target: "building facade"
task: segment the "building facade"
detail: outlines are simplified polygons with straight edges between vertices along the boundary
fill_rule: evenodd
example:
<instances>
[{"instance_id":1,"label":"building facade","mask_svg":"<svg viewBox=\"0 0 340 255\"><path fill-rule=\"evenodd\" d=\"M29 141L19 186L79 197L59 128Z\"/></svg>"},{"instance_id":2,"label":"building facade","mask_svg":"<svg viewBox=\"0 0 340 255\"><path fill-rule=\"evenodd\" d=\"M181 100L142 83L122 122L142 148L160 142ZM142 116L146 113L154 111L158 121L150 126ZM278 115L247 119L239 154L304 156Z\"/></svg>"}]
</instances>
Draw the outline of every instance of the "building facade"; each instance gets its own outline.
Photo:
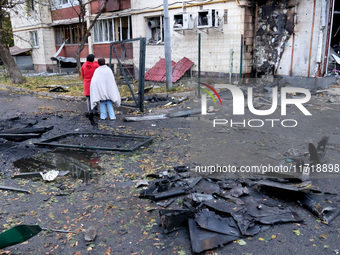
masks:
<instances>
[{"instance_id":1,"label":"building facade","mask_svg":"<svg viewBox=\"0 0 340 255\"><path fill-rule=\"evenodd\" d=\"M267 0L247 1L235 0L185 1L181 2L169 0L169 6L172 60L176 62L185 57L194 62L193 71L198 71L198 60L200 56L202 75L223 76L229 75L258 76L265 74L308 77L320 77L332 71L335 60L329 56L338 50L340 42L339 22L340 4L332 0L287 0L281 1ZM11 18L16 47L25 48L31 47L34 67L36 71L51 71L55 69L51 58L65 42L59 54L62 57L75 57L75 53L81 38L77 2L72 0L56 0L50 5L37 3L28 7L11 11ZM146 69L149 69L164 56L164 19L163 0L144 1L138 0L109 0L105 10L94 25L91 34L81 55L82 63L88 54L92 53L98 58L110 58L110 42L145 37L147 41L146 52ZM119 57L124 59L126 63L138 69L138 52L132 43L117 49ZM95 0L86 6L86 18L88 27L103 3L102 0ZM199 57L198 34L201 34L201 48Z\"/></svg>"}]
</instances>

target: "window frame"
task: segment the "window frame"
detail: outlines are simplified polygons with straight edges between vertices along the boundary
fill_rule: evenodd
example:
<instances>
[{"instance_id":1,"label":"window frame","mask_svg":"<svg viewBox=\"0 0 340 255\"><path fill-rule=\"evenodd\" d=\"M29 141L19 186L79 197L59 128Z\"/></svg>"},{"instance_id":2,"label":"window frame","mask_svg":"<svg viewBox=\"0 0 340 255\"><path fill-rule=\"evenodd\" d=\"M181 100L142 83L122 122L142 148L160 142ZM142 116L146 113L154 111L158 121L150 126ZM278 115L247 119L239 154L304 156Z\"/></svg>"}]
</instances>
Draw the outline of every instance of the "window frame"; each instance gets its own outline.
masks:
<instances>
[{"instance_id":1,"label":"window frame","mask_svg":"<svg viewBox=\"0 0 340 255\"><path fill-rule=\"evenodd\" d=\"M39 48L39 40L38 33L35 29L34 31L30 31L31 39L32 48Z\"/></svg>"},{"instance_id":2,"label":"window frame","mask_svg":"<svg viewBox=\"0 0 340 255\"><path fill-rule=\"evenodd\" d=\"M129 14L128 16L116 17L107 18L103 19L97 20L93 27L92 31L93 37L93 43L96 44L103 44L117 41L117 40L121 41L122 40L131 39L131 17ZM125 27L123 28L123 19L127 18L127 28ZM126 35L126 38L123 38L123 29L127 29Z\"/></svg>"},{"instance_id":3,"label":"window frame","mask_svg":"<svg viewBox=\"0 0 340 255\"><path fill-rule=\"evenodd\" d=\"M55 44L58 45L62 45L65 40L65 45L78 45L81 41L81 24L77 23L73 24L56 26L55 26L54 30L55 34ZM88 42L84 43L87 44Z\"/></svg>"},{"instance_id":4,"label":"window frame","mask_svg":"<svg viewBox=\"0 0 340 255\"><path fill-rule=\"evenodd\" d=\"M151 16L145 17L146 31L146 35L147 45L151 45L164 44L164 15L160 14L161 15ZM150 27L149 23L151 20L155 20L155 18L158 18L159 20L159 30L157 33L158 25L155 29L160 40L155 40L153 37L153 28Z\"/></svg>"},{"instance_id":5,"label":"window frame","mask_svg":"<svg viewBox=\"0 0 340 255\"><path fill-rule=\"evenodd\" d=\"M54 0L53 3L52 9L61 9L70 7L79 5L79 4L78 0Z\"/></svg>"}]
</instances>

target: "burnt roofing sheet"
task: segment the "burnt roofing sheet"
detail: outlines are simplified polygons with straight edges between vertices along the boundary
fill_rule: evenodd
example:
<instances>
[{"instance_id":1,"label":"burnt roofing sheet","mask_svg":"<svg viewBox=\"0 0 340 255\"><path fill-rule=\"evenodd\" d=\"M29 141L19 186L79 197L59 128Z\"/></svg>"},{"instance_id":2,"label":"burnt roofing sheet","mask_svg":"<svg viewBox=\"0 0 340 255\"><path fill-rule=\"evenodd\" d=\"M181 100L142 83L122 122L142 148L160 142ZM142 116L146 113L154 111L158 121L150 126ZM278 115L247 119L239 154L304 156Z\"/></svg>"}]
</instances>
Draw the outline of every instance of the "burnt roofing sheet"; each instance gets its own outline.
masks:
<instances>
[{"instance_id":1,"label":"burnt roofing sheet","mask_svg":"<svg viewBox=\"0 0 340 255\"><path fill-rule=\"evenodd\" d=\"M165 59L162 59L156 63L152 68L145 73L145 80L155 81L160 82L165 82L166 80L166 68ZM183 57L180 61L176 62L172 61L172 81L175 82L179 80L191 67L194 63L187 58Z\"/></svg>"}]
</instances>

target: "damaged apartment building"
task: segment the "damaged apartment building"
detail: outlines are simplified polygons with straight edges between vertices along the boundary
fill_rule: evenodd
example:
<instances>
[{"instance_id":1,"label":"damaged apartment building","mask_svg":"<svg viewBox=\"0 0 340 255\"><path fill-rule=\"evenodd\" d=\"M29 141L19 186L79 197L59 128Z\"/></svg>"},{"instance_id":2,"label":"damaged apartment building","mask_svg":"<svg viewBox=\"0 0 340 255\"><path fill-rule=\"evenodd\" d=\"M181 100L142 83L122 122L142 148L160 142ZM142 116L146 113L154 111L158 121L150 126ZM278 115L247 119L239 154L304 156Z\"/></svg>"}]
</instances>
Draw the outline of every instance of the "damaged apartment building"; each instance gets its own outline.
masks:
<instances>
[{"instance_id":1,"label":"damaged apartment building","mask_svg":"<svg viewBox=\"0 0 340 255\"><path fill-rule=\"evenodd\" d=\"M172 60L176 62L185 57L194 63L192 71L197 73L199 58L201 62L201 75L222 77L230 75L249 77L258 77L265 75L304 77L322 77L336 73L340 62L340 3L333 0L286 0L280 1L268 0L246 1L238 0L176 1L169 0L171 47ZM23 49L30 49L35 70L54 72L57 64L53 59L74 59L81 36L79 20L79 5L77 1L69 0L55 0L50 4L28 0L25 8L11 10L11 18L16 46ZM90 52L98 58L110 59L110 42L142 37L146 38L146 48L145 65L147 70L153 67L164 55L164 17L163 0L146 1L136 0L109 0L104 11L94 25L91 34L80 56L83 63ZM131 43L117 50L124 64L138 70L139 59L138 51ZM95 0L86 5L86 21L89 28L104 0ZM197 49L199 33L201 38L201 50ZM113 64L118 61L113 54Z\"/></svg>"}]
</instances>

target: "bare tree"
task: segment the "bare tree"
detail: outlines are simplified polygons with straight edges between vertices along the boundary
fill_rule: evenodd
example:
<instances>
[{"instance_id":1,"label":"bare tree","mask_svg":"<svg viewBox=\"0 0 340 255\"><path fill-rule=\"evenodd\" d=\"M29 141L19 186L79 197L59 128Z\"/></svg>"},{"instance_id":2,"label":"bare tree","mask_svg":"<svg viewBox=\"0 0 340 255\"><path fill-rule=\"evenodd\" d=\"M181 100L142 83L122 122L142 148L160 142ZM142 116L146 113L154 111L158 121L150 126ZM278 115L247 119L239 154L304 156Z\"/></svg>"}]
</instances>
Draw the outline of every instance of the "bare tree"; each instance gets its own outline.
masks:
<instances>
[{"instance_id":1,"label":"bare tree","mask_svg":"<svg viewBox=\"0 0 340 255\"><path fill-rule=\"evenodd\" d=\"M100 4L99 9L94 19L90 20L90 24L88 28L87 26L86 19L87 12L86 11L86 6L90 4L93 1L89 0L91 1L78 0L79 5L79 9L78 11L75 7L74 9L78 16L81 29L81 37L82 35L80 42L76 51L76 55L77 65L78 70L82 69L81 68L80 55L81 52L84 48L86 42L87 42L88 38L91 34L91 30L97 20L105 10L106 8L107 2L110 0L99 1Z\"/></svg>"},{"instance_id":2,"label":"bare tree","mask_svg":"<svg viewBox=\"0 0 340 255\"><path fill-rule=\"evenodd\" d=\"M24 83L26 82L26 78L22 75L19 69L10 52L7 40L5 39L12 35L8 35L13 31L5 28L3 23L2 21L8 16L7 11L8 10L14 8L17 4L21 4L20 0L15 2L14 1L8 0L0 0L0 58L3 62L5 68L9 75L12 83L19 84Z\"/></svg>"}]
</instances>

